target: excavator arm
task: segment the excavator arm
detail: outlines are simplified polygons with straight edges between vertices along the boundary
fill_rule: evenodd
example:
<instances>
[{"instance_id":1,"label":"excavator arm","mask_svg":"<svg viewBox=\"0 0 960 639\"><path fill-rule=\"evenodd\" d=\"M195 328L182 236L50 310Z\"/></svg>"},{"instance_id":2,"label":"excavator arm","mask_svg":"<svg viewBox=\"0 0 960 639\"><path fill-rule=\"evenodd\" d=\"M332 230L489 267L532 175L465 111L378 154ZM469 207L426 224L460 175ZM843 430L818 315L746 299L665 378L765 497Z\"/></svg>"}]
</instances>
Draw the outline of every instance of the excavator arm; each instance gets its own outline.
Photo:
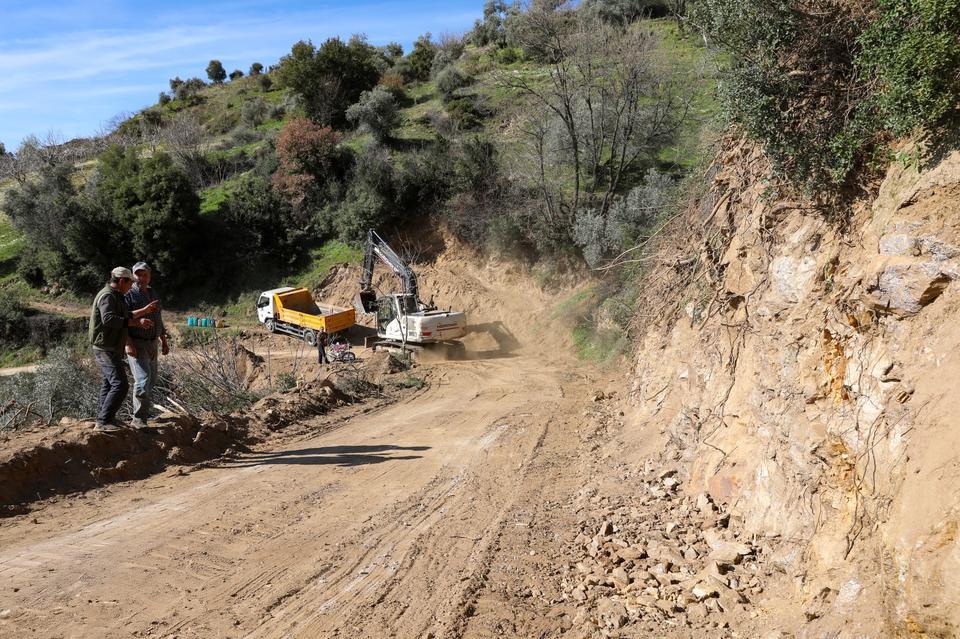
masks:
<instances>
[{"instance_id":1,"label":"excavator arm","mask_svg":"<svg viewBox=\"0 0 960 639\"><path fill-rule=\"evenodd\" d=\"M375 262L377 258L389 267L400 280L403 293L412 295L419 305L419 292L416 274L399 256L373 229L369 230L364 254L363 269L360 284L360 290L355 301L355 305L358 311L365 313L372 313L377 311L377 296L372 284Z\"/></svg>"}]
</instances>

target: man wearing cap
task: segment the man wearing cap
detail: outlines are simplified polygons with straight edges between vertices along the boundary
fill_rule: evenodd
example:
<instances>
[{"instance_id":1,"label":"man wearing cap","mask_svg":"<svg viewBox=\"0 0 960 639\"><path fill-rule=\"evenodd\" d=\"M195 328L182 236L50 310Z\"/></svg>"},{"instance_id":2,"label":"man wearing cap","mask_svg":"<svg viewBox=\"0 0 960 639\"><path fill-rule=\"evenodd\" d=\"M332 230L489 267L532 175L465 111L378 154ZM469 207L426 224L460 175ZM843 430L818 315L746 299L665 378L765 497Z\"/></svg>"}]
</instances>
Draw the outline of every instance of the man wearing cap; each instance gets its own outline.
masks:
<instances>
[{"instance_id":1,"label":"man wearing cap","mask_svg":"<svg viewBox=\"0 0 960 639\"><path fill-rule=\"evenodd\" d=\"M110 280L95 297L91 309L88 335L95 359L101 371L102 379L99 400L99 407L95 429L103 431L119 431L116 415L126 396L129 385L123 365L124 348L128 338L128 327L150 328L154 323L144 316L154 311L157 307L131 312L123 298L133 284L134 274L126 267L116 267L111 272Z\"/></svg>"},{"instance_id":2,"label":"man wearing cap","mask_svg":"<svg viewBox=\"0 0 960 639\"><path fill-rule=\"evenodd\" d=\"M151 394L158 376L158 338L160 342L160 352L164 355L170 353L158 296L151 284L152 271L147 263L142 261L135 264L132 270L137 281L125 296L125 300L129 308L135 312L141 309L155 308L145 316L152 321L149 328L131 327L126 347L127 358L134 377L133 406L134 410L133 425L137 428L144 428L148 426L147 422L152 405Z\"/></svg>"}]
</instances>

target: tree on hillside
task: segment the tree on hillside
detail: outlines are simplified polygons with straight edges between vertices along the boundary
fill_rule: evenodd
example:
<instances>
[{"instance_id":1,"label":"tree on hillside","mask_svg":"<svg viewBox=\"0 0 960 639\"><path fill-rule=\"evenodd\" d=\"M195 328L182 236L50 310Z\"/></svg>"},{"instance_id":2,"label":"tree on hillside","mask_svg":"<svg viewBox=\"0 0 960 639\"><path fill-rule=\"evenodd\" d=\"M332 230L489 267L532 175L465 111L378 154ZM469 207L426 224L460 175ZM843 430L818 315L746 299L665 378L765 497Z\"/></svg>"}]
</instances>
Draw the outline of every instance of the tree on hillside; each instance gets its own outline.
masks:
<instances>
[{"instance_id":1,"label":"tree on hillside","mask_svg":"<svg viewBox=\"0 0 960 639\"><path fill-rule=\"evenodd\" d=\"M331 189L343 174L345 169L344 155L339 146L341 135L328 127L322 126L304 118L296 118L288 123L281 131L276 141L276 152L279 166L272 180L273 186L301 215L300 222L307 222L311 211L331 198Z\"/></svg>"},{"instance_id":2,"label":"tree on hillside","mask_svg":"<svg viewBox=\"0 0 960 639\"><path fill-rule=\"evenodd\" d=\"M508 17L520 11L517 3L509 4L502 0L487 0L484 5L483 12L483 18L476 21L472 30L467 34L467 38L474 44L481 47L490 44L502 47L506 45L506 33L505 24Z\"/></svg>"},{"instance_id":3,"label":"tree on hillside","mask_svg":"<svg viewBox=\"0 0 960 639\"><path fill-rule=\"evenodd\" d=\"M177 77L169 81L174 99L180 100L192 105L198 103L200 100L199 92L207 85L199 78L191 78L185 81Z\"/></svg>"},{"instance_id":4,"label":"tree on hillside","mask_svg":"<svg viewBox=\"0 0 960 639\"><path fill-rule=\"evenodd\" d=\"M676 136L687 109L678 88L656 58L657 40L648 31L622 30L590 20L582 20L571 34L552 33L540 40L557 48L548 54L556 61L550 65L546 83L507 73L501 74L499 82L529 96L537 106L523 128L534 169L530 177L542 196L544 229L556 245L569 245L576 217L582 210L593 210L604 225L617 193L627 186L628 177L654 160L656 151Z\"/></svg>"},{"instance_id":5,"label":"tree on hillside","mask_svg":"<svg viewBox=\"0 0 960 639\"><path fill-rule=\"evenodd\" d=\"M389 138L391 130L398 125L399 119L398 108L393 95L383 87L378 86L369 91L365 91L361 94L359 102L349 107L346 113L347 119L356 125L370 131L377 140L381 142Z\"/></svg>"},{"instance_id":6,"label":"tree on hillside","mask_svg":"<svg viewBox=\"0 0 960 639\"><path fill-rule=\"evenodd\" d=\"M259 176L246 175L231 192L224 213L225 221L233 231L235 244L243 249L249 258L264 257L292 261L298 258L297 248L308 236L307 229L295 217L293 209L288 201L272 188L269 181Z\"/></svg>"},{"instance_id":7,"label":"tree on hillside","mask_svg":"<svg viewBox=\"0 0 960 639\"><path fill-rule=\"evenodd\" d=\"M182 267L195 246L192 240L199 213L199 199L188 177L166 153L160 152L142 160L134 149L123 150L113 146L101 156L100 165L88 183L86 192L93 219L112 221L128 241L111 247L112 259L122 262L124 243L128 248L126 255L140 256L171 281L182 281L188 278ZM90 240L95 241L103 227L101 226Z\"/></svg>"},{"instance_id":8,"label":"tree on hillside","mask_svg":"<svg viewBox=\"0 0 960 639\"><path fill-rule=\"evenodd\" d=\"M399 58L403 56L403 49L402 45L396 42L391 42L384 46L383 49L385 56L392 60Z\"/></svg>"},{"instance_id":9,"label":"tree on hillside","mask_svg":"<svg viewBox=\"0 0 960 639\"><path fill-rule=\"evenodd\" d=\"M160 139L165 150L170 154L191 180L196 187L203 185L204 157L203 142L205 138L205 133L201 124L195 116L188 112L181 112L168 123L160 132Z\"/></svg>"},{"instance_id":10,"label":"tree on hillside","mask_svg":"<svg viewBox=\"0 0 960 639\"><path fill-rule=\"evenodd\" d=\"M347 44L338 38L327 39L318 49L310 41L300 41L293 46L290 53L282 58L276 73L277 79L281 85L290 89L299 97L309 118L323 125L342 126L345 122L345 110L359 99L361 93L375 86L381 74L376 60L380 54L361 37L353 37Z\"/></svg>"},{"instance_id":11,"label":"tree on hillside","mask_svg":"<svg viewBox=\"0 0 960 639\"><path fill-rule=\"evenodd\" d=\"M437 46L432 42L432 34L428 32L418 38L414 43L413 49L407 58L409 62L411 75L412 79L421 80L425 80L429 78L435 56L438 50Z\"/></svg>"},{"instance_id":12,"label":"tree on hillside","mask_svg":"<svg viewBox=\"0 0 960 639\"><path fill-rule=\"evenodd\" d=\"M236 69L231 72L230 71L229 77L231 81L233 81L243 77L244 75L243 71L240 70L240 69Z\"/></svg>"},{"instance_id":13,"label":"tree on hillside","mask_svg":"<svg viewBox=\"0 0 960 639\"><path fill-rule=\"evenodd\" d=\"M62 137L58 134L49 131L42 139L32 134L24 138L15 153L6 153L0 156L0 180L11 179L22 185L30 179L31 175L39 171L80 160L85 151L84 147L79 145L67 145Z\"/></svg>"},{"instance_id":14,"label":"tree on hillside","mask_svg":"<svg viewBox=\"0 0 960 639\"><path fill-rule=\"evenodd\" d=\"M183 269L174 267L190 253L200 203L187 177L166 154L159 152L146 159L138 159L136 150L112 147L103 154L96 170L81 192L76 185L76 169L69 163L43 167L31 179L8 192L3 206L15 227L26 235L34 249L32 265L40 269L48 281L57 281L71 290L87 292L102 284L111 267L128 261L131 255L143 256L172 283L185 276Z\"/></svg>"},{"instance_id":15,"label":"tree on hillside","mask_svg":"<svg viewBox=\"0 0 960 639\"><path fill-rule=\"evenodd\" d=\"M206 68L206 72L209 80L215 84L219 84L223 83L227 76L227 74L222 64L219 60L213 59L208 64Z\"/></svg>"},{"instance_id":16,"label":"tree on hillside","mask_svg":"<svg viewBox=\"0 0 960 639\"><path fill-rule=\"evenodd\" d=\"M250 67L248 74L250 76L259 76L262 72L264 68L262 64L258 62L254 62Z\"/></svg>"}]
</instances>

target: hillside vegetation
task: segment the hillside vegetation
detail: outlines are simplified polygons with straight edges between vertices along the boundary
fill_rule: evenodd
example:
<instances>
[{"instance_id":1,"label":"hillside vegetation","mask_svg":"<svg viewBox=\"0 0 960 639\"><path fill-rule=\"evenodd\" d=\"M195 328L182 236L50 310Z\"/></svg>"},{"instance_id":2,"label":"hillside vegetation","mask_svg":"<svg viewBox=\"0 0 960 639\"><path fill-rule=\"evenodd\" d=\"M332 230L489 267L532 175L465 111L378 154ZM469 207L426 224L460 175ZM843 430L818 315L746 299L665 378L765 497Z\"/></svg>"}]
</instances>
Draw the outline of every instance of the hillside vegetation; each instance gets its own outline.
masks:
<instances>
[{"instance_id":1,"label":"hillside vegetation","mask_svg":"<svg viewBox=\"0 0 960 639\"><path fill-rule=\"evenodd\" d=\"M591 294L575 305L577 335L589 341L597 330L615 332L600 341L613 345L630 327L646 259L645 243L699 186L709 155L709 134L721 106L728 122L762 144L778 171L777 189L813 191L822 201L856 192L883 161L890 136L948 127L957 109L957 0L888 0L830 3L812 13L803 2L747 3L597 0L571 5L535 2L526 7L489 1L473 29L461 36L423 34L406 53L398 43L375 47L363 37L297 42L277 64L227 72L216 59L206 66L208 80L172 78L156 104L117 122L108 134L89 140L28 139L13 153L2 153L4 209L12 225L0 227L0 276L10 285L88 296L112 265L145 258L156 267L166 298L180 305L230 305L256 289L286 281L313 285L322 274L310 261L331 241L355 247L368 228L444 227L481 251L511 255L535 265L544 284L562 273L601 274Z\"/></svg>"}]
</instances>

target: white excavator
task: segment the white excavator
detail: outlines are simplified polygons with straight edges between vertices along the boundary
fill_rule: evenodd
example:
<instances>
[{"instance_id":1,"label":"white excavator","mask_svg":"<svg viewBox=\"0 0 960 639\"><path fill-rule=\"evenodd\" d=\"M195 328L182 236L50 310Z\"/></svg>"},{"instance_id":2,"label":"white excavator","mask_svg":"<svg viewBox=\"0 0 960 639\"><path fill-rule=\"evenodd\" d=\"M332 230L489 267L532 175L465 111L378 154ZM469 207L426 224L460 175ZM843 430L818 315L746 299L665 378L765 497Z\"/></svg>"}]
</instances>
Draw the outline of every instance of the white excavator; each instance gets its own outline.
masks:
<instances>
[{"instance_id":1,"label":"white excavator","mask_svg":"<svg viewBox=\"0 0 960 639\"><path fill-rule=\"evenodd\" d=\"M376 314L376 325L378 340L372 348L383 347L390 349L421 350L425 345L438 344L447 344L457 350L463 350L463 344L454 341L466 335L466 315L462 312L438 309L432 302L426 304L420 299L416 274L384 240L374 230L369 230L365 250L360 290L355 299L356 312L366 315ZM380 295L374 290L372 281L376 258L387 265L400 280L402 292Z\"/></svg>"}]
</instances>

